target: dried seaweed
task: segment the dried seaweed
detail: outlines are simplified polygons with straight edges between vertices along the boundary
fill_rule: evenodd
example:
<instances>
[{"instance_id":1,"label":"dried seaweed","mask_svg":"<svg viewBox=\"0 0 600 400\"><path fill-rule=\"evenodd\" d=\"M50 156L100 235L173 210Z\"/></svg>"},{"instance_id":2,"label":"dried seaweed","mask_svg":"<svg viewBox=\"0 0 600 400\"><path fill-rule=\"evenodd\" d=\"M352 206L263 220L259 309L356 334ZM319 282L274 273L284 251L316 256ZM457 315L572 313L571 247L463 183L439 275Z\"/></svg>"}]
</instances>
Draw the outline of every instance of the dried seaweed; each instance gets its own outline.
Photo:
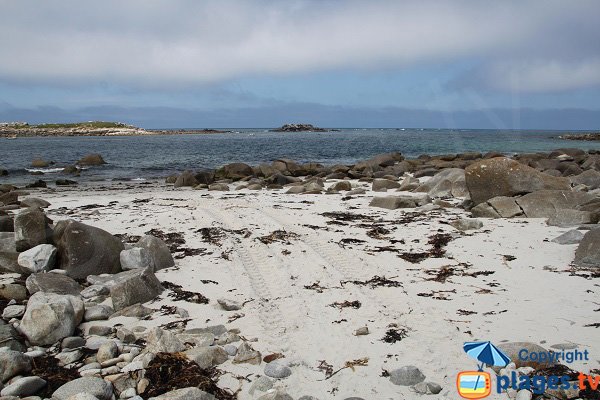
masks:
<instances>
[{"instance_id":1,"label":"dried seaweed","mask_svg":"<svg viewBox=\"0 0 600 400\"><path fill-rule=\"evenodd\" d=\"M174 390L191 387L196 387L215 396L219 400L231 400L238 399L236 395L227 390L217 386L217 379L221 372L216 369L201 369L196 363L189 361L185 355L181 353L158 353L145 371L145 378L149 380L150 384L141 396L145 400Z\"/></svg>"},{"instance_id":2,"label":"dried seaweed","mask_svg":"<svg viewBox=\"0 0 600 400\"><path fill-rule=\"evenodd\" d=\"M398 256L406 261L413 263L419 263L424 260L430 257L430 253L428 252L427 252L405 253L407 252L398 254Z\"/></svg>"},{"instance_id":3,"label":"dried seaweed","mask_svg":"<svg viewBox=\"0 0 600 400\"><path fill-rule=\"evenodd\" d=\"M432 257L438 258L442 257L445 253L444 247L453 239L451 234L446 234L440 233L442 234L436 234L430 237L428 243L432 246L432 250L430 252Z\"/></svg>"},{"instance_id":4,"label":"dried seaweed","mask_svg":"<svg viewBox=\"0 0 600 400\"><path fill-rule=\"evenodd\" d=\"M179 248L186 243L183 236L183 233L179 232L175 232L167 233L159 229L152 229L149 231L145 232L145 234L154 236L164 241L167 245L172 253L179 251Z\"/></svg>"},{"instance_id":5,"label":"dried seaweed","mask_svg":"<svg viewBox=\"0 0 600 400\"><path fill-rule=\"evenodd\" d=\"M251 232L245 228L237 230L226 229L219 227L207 227L196 230L196 233L200 233L203 241L214 245L218 247L222 247L222 241L227 237L226 233L230 233L240 235L244 238L247 238L251 236Z\"/></svg>"},{"instance_id":6,"label":"dried seaweed","mask_svg":"<svg viewBox=\"0 0 600 400\"><path fill-rule=\"evenodd\" d=\"M80 378L79 372L74 368L71 369L59 366L59 360L50 356L35 357L31 359L32 369L31 374L39 377L45 380L47 384L44 389L37 393L38 396L46 398L50 398L55 391L61 386L70 381Z\"/></svg>"},{"instance_id":7,"label":"dried seaweed","mask_svg":"<svg viewBox=\"0 0 600 400\"><path fill-rule=\"evenodd\" d=\"M200 293L183 290L181 286L168 281L164 281L160 283L166 288L173 291L167 295L175 300L182 300L193 303L202 304L209 304L209 299Z\"/></svg>"},{"instance_id":8,"label":"dried seaweed","mask_svg":"<svg viewBox=\"0 0 600 400\"><path fill-rule=\"evenodd\" d=\"M285 244L291 244L290 240L299 238L298 234L292 232L288 232L284 230L274 230L271 234L257 238L258 240L264 244L271 244L275 242L281 242Z\"/></svg>"},{"instance_id":9,"label":"dried seaweed","mask_svg":"<svg viewBox=\"0 0 600 400\"><path fill-rule=\"evenodd\" d=\"M439 300L444 300L448 301L451 300L448 296L449 293L456 293L456 289L451 289L453 290L448 290L432 291L429 293L417 293L417 296L424 297L431 297L432 299Z\"/></svg>"},{"instance_id":10,"label":"dried seaweed","mask_svg":"<svg viewBox=\"0 0 600 400\"><path fill-rule=\"evenodd\" d=\"M600 322L595 322L597 323L593 323L584 325L584 327L589 327L600 328Z\"/></svg>"},{"instance_id":11,"label":"dried seaweed","mask_svg":"<svg viewBox=\"0 0 600 400\"><path fill-rule=\"evenodd\" d=\"M130 235L127 233L123 233L125 234L114 234L113 236L117 237L118 238L124 243L137 243L141 238L141 236L135 235Z\"/></svg>"},{"instance_id":12,"label":"dried seaweed","mask_svg":"<svg viewBox=\"0 0 600 400\"><path fill-rule=\"evenodd\" d=\"M328 364L325 360L321 360L317 368L325 373L325 380L329 379L341 371L345 369L351 369L354 373L355 367L360 366L368 366L369 357L364 357L364 358L352 360L353 361L345 361L344 366L335 371L334 372L332 364Z\"/></svg>"},{"instance_id":13,"label":"dried seaweed","mask_svg":"<svg viewBox=\"0 0 600 400\"><path fill-rule=\"evenodd\" d=\"M445 283L447 279L455 275L456 269L450 265L446 265L437 270L430 270L424 271L430 275L435 275L432 277L425 280L434 281L442 283Z\"/></svg>"},{"instance_id":14,"label":"dried seaweed","mask_svg":"<svg viewBox=\"0 0 600 400\"><path fill-rule=\"evenodd\" d=\"M374 217L367 215L361 214L357 214L345 212L326 212L319 215L336 221L351 222L359 221L366 222L370 222L374 220Z\"/></svg>"},{"instance_id":15,"label":"dried seaweed","mask_svg":"<svg viewBox=\"0 0 600 400\"><path fill-rule=\"evenodd\" d=\"M474 311L472 311L462 309L458 309L460 310L457 310L457 314L462 316L466 316L476 314L478 313Z\"/></svg>"},{"instance_id":16,"label":"dried seaweed","mask_svg":"<svg viewBox=\"0 0 600 400\"><path fill-rule=\"evenodd\" d=\"M320 281L318 281L310 285L305 285L304 288L310 290L314 290L318 293L323 293L324 290L329 289L326 287L324 287L320 285Z\"/></svg>"},{"instance_id":17,"label":"dried seaweed","mask_svg":"<svg viewBox=\"0 0 600 400\"><path fill-rule=\"evenodd\" d=\"M177 330L184 329L188 326L186 325L193 319L184 319L182 320L178 320L167 323L160 325L160 327L166 330L170 330L177 329Z\"/></svg>"},{"instance_id":18,"label":"dried seaweed","mask_svg":"<svg viewBox=\"0 0 600 400\"><path fill-rule=\"evenodd\" d=\"M365 243L365 240L358 239L352 238L343 238L337 243L341 246L339 247L345 248L346 246L344 245L358 244Z\"/></svg>"},{"instance_id":19,"label":"dried seaweed","mask_svg":"<svg viewBox=\"0 0 600 400\"><path fill-rule=\"evenodd\" d=\"M368 231L367 231L366 235L370 237L376 239L382 240L386 239L385 235L387 235L391 233L391 231L390 230L380 226L377 226L372 229Z\"/></svg>"},{"instance_id":20,"label":"dried seaweed","mask_svg":"<svg viewBox=\"0 0 600 400\"><path fill-rule=\"evenodd\" d=\"M377 287L403 287L401 283L397 281L391 280L385 277L378 276L374 276L374 277L368 280L364 281L354 280L340 281L342 288L345 284L350 283L356 285L369 286L373 289Z\"/></svg>"},{"instance_id":21,"label":"dried seaweed","mask_svg":"<svg viewBox=\"0 0 600 400\"><path fill-rule=\"evenodd\" d=\"M391 328L387 330L385 335L384 336L381 340L384 342L389 343L395 343L399 341L401 341L407 337L408 337L408 330L405 328L400 327L402 328Z\"/></svg>"},{"instance_id":22,"label":"dried seaweed","mask_svg":"<svg viewBox=\"0 0 600 400\"><path fill-rule=\"evenodd\" d=\"M201 255L201 256L213 254L210 252L205 248L191 249L193 248L178 248L177 253L174 257L176 259L182 259L186 257L195 256Z\"/></svg>"},{"instance_id":23,"label":"dried seaweed","mask_svg":"<svg viewBox=\"0 0 600 400\"><path fill-rule=\"evenodd\" d=\"M357 300L351 301L345 300L347 301L339 302L335 302L329 305L332 307L340 309L340 310L344 308L351 308L358 309L362 306L361 302Z\"/></svg>"}]
</instances>

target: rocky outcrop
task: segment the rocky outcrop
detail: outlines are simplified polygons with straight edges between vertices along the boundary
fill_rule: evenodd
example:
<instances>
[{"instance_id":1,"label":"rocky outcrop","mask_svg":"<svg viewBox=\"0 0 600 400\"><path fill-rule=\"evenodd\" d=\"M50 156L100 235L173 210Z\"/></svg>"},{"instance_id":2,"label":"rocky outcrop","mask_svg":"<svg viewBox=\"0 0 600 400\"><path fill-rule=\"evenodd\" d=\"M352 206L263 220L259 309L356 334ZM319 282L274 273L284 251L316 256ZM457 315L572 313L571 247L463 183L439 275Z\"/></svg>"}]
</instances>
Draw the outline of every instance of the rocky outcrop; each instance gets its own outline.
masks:
<instances>
[{"instance_id":1,"label":"rocky outcrop","mask_svg":"<svg viewBox=\"0 0 600 400\"><path fill-rule=\"evenodd\" d=\"M322 128L316 127L310 124L285 124L278 128L271 130L273 132L326 132L329 130Z\"/></svg>"},{"instance_id":2,"label":"rocky outcrop","mask_svg":"<svg viewBox=\"0 0 600 400\"><path fill-rule=\"evenodd\" d=\"M69 295L60 295L51 293L37 292L29 299L26 311L21 322L20 329L30 342L35 345L50 345L64 338L72 335L76 327L81 323L84 313L84 308L83 303L80 298Z\"/></svg>"},{"instance_id":3,"label":"rocky outcrop","mask_svg":"<svg viewBox=\"0 0 600 400\"><path fill-rule=\"evenodd\" d=\"M465 175L466 185L471 197L472 202L476 205L498 196L514 196L529 193L540 190L570 190L570 181L566 178L556 177L545 174L522 164L516 161L505 158L493 158L474 163L465 169Z\"/></svg>"},{"instance_id":4,"label":"rocky outcrop","mask_svg":"<svg viewBox=\"0 0 600 400\"><path fill-rule=\"evenodd\" d=\"M58 251L58 264L59 268L66 270L68 275L76 279L84 279L89 275L108 273L116 273L121 271L120 262L120 253L125 248L121 241L104 230L78 222L70 220L65 220L58 223L55 228L54 241Z\"/></svg>"}]
</instances>

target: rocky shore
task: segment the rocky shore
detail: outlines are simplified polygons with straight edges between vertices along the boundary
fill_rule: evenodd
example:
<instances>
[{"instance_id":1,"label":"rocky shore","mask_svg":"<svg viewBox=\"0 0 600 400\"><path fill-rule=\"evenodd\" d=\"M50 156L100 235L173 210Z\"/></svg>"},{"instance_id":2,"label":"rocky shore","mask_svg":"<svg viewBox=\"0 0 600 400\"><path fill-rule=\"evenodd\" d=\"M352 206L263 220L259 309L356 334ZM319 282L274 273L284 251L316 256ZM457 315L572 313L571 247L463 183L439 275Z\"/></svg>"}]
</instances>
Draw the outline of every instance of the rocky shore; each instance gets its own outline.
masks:
<instances>
[{"instance_id":1,"label":"rocky shore","mask_svg":"<svg viewBox=\"0 0 600 400\"><path fill-rule=\"evenodd\" d=\"M173 135L196 134L206 134L227 133L231 131L208 129L151 130L149 130L121 123L103 122L97 122L66 124L53 124L31 125L22 122L20 123L4 123L0 124L0 137L10 138L27 137L64 136L128 136L151 135Z\"/></svg>"},{"instance_id":2,"label":"rocky shore","mask_svg":"<svg viewBox=\"0 0 600 400\"><path fill-rule=\"evenodd\" d=\"M399 153L383 154L352 165L326 166L283 159L255 166L234 162L216 170L188 171L168 178L165 185L75 189L0 185L0 399L59 400L161 399L166 400L219 399L313 399L456 398L455 373L476 367L462 351L464 341L494 340L514 362L493 374L526 376L556 374L577 376L579 371L598 376L598 279L600 275L600 154L562 148L550 153L519 154L510 159L498 153L467 153L406 159ZM524 347L532 351L587 349L593 356L591 361L569 364L520 361L515 352ZM559 399L593 399L600 392L558 389L544 394ZM510 389L489 398L542 399L528 391ZM103 162L101 155L91 155L87 161Z\"/></svg>"},{"instance_id":3,"label":"rocky shore","mask_svg":"<svg viewBox=\"0 0 600 400\"><path fill-rule=\"evenodd\" d=\"M596 141L600 140L600 133L589 133L585 134L574 134L562 135L558 137L561 139L571 140L588 141Z\"/></svg>"}]
</instances>

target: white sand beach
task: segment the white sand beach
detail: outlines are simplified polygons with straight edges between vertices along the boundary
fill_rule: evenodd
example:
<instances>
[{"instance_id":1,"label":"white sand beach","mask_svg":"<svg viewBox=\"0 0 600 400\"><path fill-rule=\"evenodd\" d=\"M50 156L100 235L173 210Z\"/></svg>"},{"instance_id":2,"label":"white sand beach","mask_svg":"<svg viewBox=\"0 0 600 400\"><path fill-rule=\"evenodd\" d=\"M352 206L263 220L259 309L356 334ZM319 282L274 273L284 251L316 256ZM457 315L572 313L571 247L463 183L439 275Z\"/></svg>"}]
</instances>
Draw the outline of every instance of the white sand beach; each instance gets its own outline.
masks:
<instances>
[{"instance_id":1,"label":"white sand beach","mask_svg":"<svg viewBox=\"0 0 600 400\"><path fill-rule=\"evenodd\" d=\"M591 360L568 365L584 373L599 367L600 347L597 328L584 326L594 322L599 307L598 282L570 273L576 245L562 245L550 241L570 229L548 226L543 218L481 219L483 228L462 232L447 223L469 213L456 207L388 210L368 206L374 195L370 184L354 180L352 186L366 188L366 194L346 197L342 194L286 194L281 190L219 192L149 185L128 186L127 190L68 189L36 194L52 203L46 214L55 221L69 217L116 234L142 235L152 229L183 234L185 248L202 250L200 254L177 259L175 267L156 272L158 280L171 282L210 298L208 305L171 300L165 293L146 306L157 309L164 305L181 307L189 312L187 329L223 324L229 329L239 329L240 335L264 356L279 352L284 356L279 361L291 368L292 375L273 384L296 398L307 394L322 399L361 397L367 399L408 399L420 397L411 387L391 384L385 373L410 364L418 367L429 381L442 385L441 393L431 398L456 399L456 373L476 369L476 362L463 352L462 345L466 341L489 340L495 343L524 341L548 347L567 343L589 351ZM239 391L239 399L255 399L264 392L249 393L252 383L263 374L264 365L234 364L231 359L217 367L227 372L220 377L219 386ZM452 235L440 257L428 257L415 264L400 258L398 254L430 251L429 239L436 234ZM83 324L123 324L130 329L136 326L153 327L182 318L155 314L150 321L123 317ZM216 301L222 297L244 304L239 311L224 311ZM200 228L217 228L219 235L215 244L204 241ZM354 360L364 360L329 377L319 366L330 365L334 372ZM264 243L258 239L284 230L288 238ZM377 277L386 277L391 287L359 284ZM392 344L382 340L390 329L398 332L400 339ZM358 301L361 307L335 307L331 304ZM368 327L368 335L354 335L360 327ZM490 398L506 398L493 393Z\"/></svg>"}]
</instances>

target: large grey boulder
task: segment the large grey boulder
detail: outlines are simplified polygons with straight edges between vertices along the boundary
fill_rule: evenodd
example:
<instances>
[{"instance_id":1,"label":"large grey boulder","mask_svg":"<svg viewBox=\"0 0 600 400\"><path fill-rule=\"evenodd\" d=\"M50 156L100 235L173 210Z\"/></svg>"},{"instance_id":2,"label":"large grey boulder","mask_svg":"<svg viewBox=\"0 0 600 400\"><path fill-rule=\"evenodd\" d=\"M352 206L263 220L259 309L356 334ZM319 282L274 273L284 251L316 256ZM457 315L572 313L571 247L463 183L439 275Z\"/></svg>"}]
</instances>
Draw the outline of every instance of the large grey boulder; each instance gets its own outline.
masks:
<instances>
[{"instance_id":1,"label":"large grey boulder","mask_svg":"<svg viewBox=\"0 0 600 400\"><path fill-rule=\"evenodd\" d=\"M584 234L578 230L574 229L569 231L568 231L553 239L552 238L552 242L563 245L580 243L584 236Z\"/></svg>"},{"instance_id":2,"label":"large grey boulder","mask_svg":"<svg viewBox=\"0 0 600 400\"><path fill-rule=\"evenodd\" d=\"M447 168L438 173L426 182L415 189L414 192L426 192L431 198L438 198L459 197L464 198L470 196L466 186L465 175L465 170L458 168Z\"/></svg>"},{"instance_id":3,"label":"large grey boulder","mask_svg":"<svg viewBox=\"0 0 600 400\"><path fill-rule=\"evenodd\" d=\"M575 185L582 184L593 190L594 189L600 188L600 172L593 170L587 170L581 173L581 174L569 177L569 178Z\"/></svg>"},{"instance_id":4,"label":"large grey boulder","mask_svg":"<svg viewBox=\"0 0 600 400\"><path fill-rule=\"evenodd\" d=\"M179 352L186 350L185 344L176 337L175 333L156 327L151 329L146 339L146 351L155 353L164 352L170 353Z\"/></svg>"},{"instance_id":5,"label":"large grey boulder","mask_svg":"<svg viewBox=\"0 0 600 400\"><path fill-rule=\"evenodd\" d=\"M1 390L0 395L5 396L25 397L33 395L46 386L47 382L43 379L39 377L35 376L30 376L21 378L13 382L9 385L5 387Z\"/></svg>"},{"instance_id":6,"label":"large grey boulder","mask_svg":"<svg viewBox=\"0 0 600 400\"><path fill-rule=\"evenodd\" d=\"M29 198L22 199L20 202L21 207L36 207L41 209L49 207L52 204L47 201L39 198L31 197L27 197Z\"/></svg>"},{"instance_id":7,"label":"large grey boulder","mask_svg":"<svg viewBox=\"0 0 600 400\"><path fill-rule=\"evenodd\" d=\"M144 248L138 247L134 247L134 248L122 250L120 254L120 258L121 268L125 271L142 268L143 269L149 268L154 270L154 265L150 256L150 253Z\"/></svg>"},{"instance_id":8,"label":"large grey boulder","mask_svg":"<svg viewBox=\"0 0 600 400\"><path fill-rule=\"evenodd\" d=\"M66 275L51 272L49 273L39 273L30 275L26 280L26 287L30 294L38 292L55 293L55 294L79 296L82 287L74 280Z\"/></svg>"},{"instance_id":9,"label":"large grey boulder","mask_svg":"<svg viewBox=\"0 0 600 400\"><path fill-rule=\"evenodd\" d=\"M224 166L220 168L215 171L215 177L217 180L222 179L228 179L237 180L254 175L254 171L249 165L242 163L232 163Z\"/></svg>"},{"instance_id":10,"label":"large grey boulder","mask_svg":"<svg viewBox=\"0 0 600 400\"><path fill-rule=\"evenodd\" d=\"M21 274L25 272L22 267L18 263L18 259L19 253L12 251L8 251L0 250L0 272L13 272Z\"/></svg>"},{"instance_id":11,"label":"large grey boulder","mask_svg":"<svg viewBox=\"0 0 600 400\"><path fill-rule=\"evenodd\" d=\"M556 216L561 210L568 209L573 209L591 202L595 200L596 196L583 192L575 192L568 190L539 190L525 195L515 200L528 218L551 218Z\"/></svg>"},{"instance_id":12,"label":"large grey boulder","mask_svg":"<svg viewBox=\"0 0 600 400\"><path fill-rule=\"evenodd\" d=\"M196 347L186 351L185 353L188 359L195 362L199 366L203 369L207 369L221 364L227 361L229 357L227 352L223 348L219 346L211 346L209 347Z\"/></svg>"},{"instance_id":13,"label":"large grey boulder","mask_svg":"<svg viewBox=\"0 0 600 400\"><path fill-rule=\"evenodd\" d=\"M14 232L0 232L0 251L3 251L16 252L16 243L15 236Z\"/></svg>"},{"instance_id":14,"label":"large grey boulder","mask_svg":"<svg viewBox=\"0 0 600 400\"><path fill-rule=\"evenodd\" d=\"M148 252L155 272L162 269L172 267L175 265L174 260L167 245L160 239L150 235L146 235L137 242L135 246L144 249Z\"/></svg>"},{"instance_id":15,"label":"large grey boulder","mask_svg":"<svg viewBox=\"0 0 600 400\"><path fill-rule=\"evenodd\" d=\"M29 300L25 314L19 327L22 332L27 338L31 344L44 346L53 344L68 336L72 336L75 329L82 320L84 312L84 308L82 300L77 297L69 295L60 295L52 293L36 292Z\"/></svg>"},{"instance_id":16,"label":"large grey boulder","mask_svg":"<svg viewBox=\"0 0 600 400\"><path fill-rule=\"evenodd\" d=\"M406 208L412 208L423 205L432 202L428 195L424 194L419 195L398 195L383 197L374 197L369 205L373 207L383 208L393 210L391 209Z\"/></svg>"},{"instance_id":17,"label":"large grey boulder","mask_svg":"<svg viewBox=\"0 0 600 400\"><path fill-rule=\"evenodd\" d=\"M387 179L374 179L372 183L372 190L374 191L381 192L385 192L389 189L393 189L398 188L401 186L399 182Z\"/></svg>"},{"instance_id":18,"label":"large grey boulder","mask_svg":"<svg viewBox=\"0 0 600 400\"><path fill-rule=\"evenodd\" d=\"M29 273L35 273L52 270L54 268L57 250L56 247L50 244L41 244L19 254L18 261L19 265L25 269Z\"/></svg>"},{"instance_id":19,"label":"large grey boulder","mask_svg":"<svg viewBox=\"0 0 600 400\"><path fill-rule=\"evenodd\" d=\"M195 387L191 387L189 388L179 389L165 393L161 395L156 397L150 398L150 400L216 400L215 396L199 389Z\"/></svg>"},{"instance_id":20,"label":"large grey boulder","mask_svg":"<svg viewBox=\"0 0 600 400\"><path fill-rule=\"evenodd\" d=\"M389 372L390 380L393 384L397 385L406 386L411 386L421 382L425 380L425 375L417 367L413 366L403 366L403 367L393 370Z\"/></svg>"},{"instance_id":21,"label":"large grey boulder","mask_svg":"<svg viewBox=\"0 0 600 400\"><path fill-rule=\"evenodd\" d=\"M152 300L160 294L164 289L161 285L158 279L150 269L139 269L132 270L130 274L125 275L121 281L110 287L110 294L112 299L114 311L118 311L128 306L138 303L143 303Z\"/></svg>"},{"instance_id":22,"label":"large grey boulder","mask_svg":"<svg viewBox=\"0 0 600 400\"><path fill-rule=\"evenodd\" d=\"M506 218L511 218L523 215L523 211L517 203L515 198L503 196L498 196L488 200L487 202L501 217Z\"/></svg>"},{"instance_id":23,"label":"large grey boulder","mask_svg":"<svg viewBox=\"0 0 600 400\"><path fill-rule=\"evenodd\" d=\"M475 205L497 196L512 196L529 193L541 190L570 190L570 181L566 178L550 176L520 163L516 161L505 158L492 158L476 162L472 164L465 169L465 176L466 184Z\"/></svg>"},{"instance_id":24,"label":"large grey boulder","mask_svg":"<svg viewBox=\"0 0 600 400\"><path fill-rule=\"evenodd\" d=\"M82 377L66 383L57 389L52 395L52 400L66 400L70 397L79 394L89 394L94 396L99 400L111 400L113 393L113 388L111 383L96 377Z\"/></svg>"},{"instance_id":25,"label":"large grey boulder","mask_svg":"<svg viewBox=\"0 0 600 400\"><path fill-rule=\"evenodd\" d=\"M20 252L27 250L40 244L49 243L52 233L45 215L39 208L25 208L16 215L14 221L14 225L16 245L16 250Z\"/></svg>"},{"instance_id":26,"label":"large grey boulder","mask_svg":"<svg viewBox=\"0 0 600 400\"><path fill-rule=\"evenodd\" d=\"M0 351L0 383L8 380L17 375L31 371L31 360L29 357L18 351L10 350Z\"/></svg>"},{"instance_id":27,"label":"large grey boulder","mask_svg":"<svg viewBox=\"0 0 600 400\"><path fill-rule=\"evenodd\" d=\"M584 267L600 268L600 227L589 231L584 235L576 251L574 263L579 266Z\"/></svg>"},{"instance_id":28,"label":"large grey boulder","mask_svg":"<svg viewBox=\"0 0 600 400\"><path fill-rule=\"evenodd\" d=\"M14 350L20 352L26 351L26 347L21 342L21 338L19 334L12 325L8 324L4 325L0 323L0 348L5 348L10 350Z\"/></svg>"},{"instance_id":29,"label":"large grey boulder","mask_svg":"<svg viewBox=\"0 0 600 400\"><path fill-rule=\"evenodd\" d=\"M84 279L89 275L108 273L113 274L121 271L120 260L120 253L125 247L120 240L104 230L78 222L70 220L65 220L58 223L55 228L54 241L58 249L58 260L60 268L66 270L68 275L76 279Z\"/></svg>"},{"instance_id":30,"label":"large grey boulder","mask_svg":"<svg viewBox=\"0 0 600 400\"><path fill-rule=\"evenodd\" d=\"M199 182L196 178L194 173L191 171L185 171L180 175L178 176L174 184L174 187L193 187L199 184Z\"/></svg>"}]
</instances>

